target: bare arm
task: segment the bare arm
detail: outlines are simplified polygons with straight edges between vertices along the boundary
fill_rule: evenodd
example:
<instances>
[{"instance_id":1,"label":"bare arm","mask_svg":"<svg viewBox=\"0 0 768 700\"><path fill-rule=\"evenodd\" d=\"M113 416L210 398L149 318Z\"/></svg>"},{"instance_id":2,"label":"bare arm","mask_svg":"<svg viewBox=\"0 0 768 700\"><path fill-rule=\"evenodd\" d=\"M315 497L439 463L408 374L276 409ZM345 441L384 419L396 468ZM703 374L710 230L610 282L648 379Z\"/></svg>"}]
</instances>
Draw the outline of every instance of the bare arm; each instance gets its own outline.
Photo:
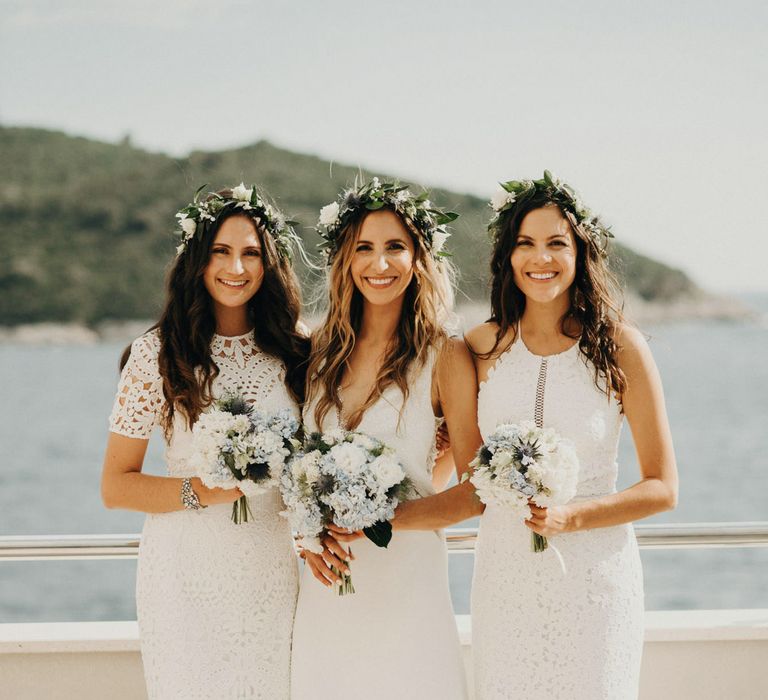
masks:
<instances>
[{"instance_id":1,"label":"bare arm","mask_svg":"<svg viewBox=\"0 0 768 700\"><path fill-rule=\"evenodd\" d=\"M437 492L444 490L455 470L455 464L452 451L450 448L445 451L436 459L432 474L432 484Z\"/></svg>"},{"instance_id":2,"label":"bare arm","mask_svg":"<svg viewBox=\"0 0 768 700\"><path fill-rule=\"evenodd\" d=\"M661 380L649 348L639 331L625 326L617 339L620 346L619 364L626 377L627 387L622 398L624 411L632 433L641 473L641 480L623 491L603 497L558 508L541 509L533 508L534 516L528 523L533 530L545 536L559 532L613 526L641 519L662 511L673 509L677 505L678 477L672 439L667 417Z\"/></svg>"},{"instance_id":3,"label":"bare arm","mask_svg":"<svg viewBox=\"0 0 768 700\"><path fill-rule=\"evenodd\" d=\"M461 339L451 339L438 360L436 370L436 378L439 401L448 426L457 476L461 479L482 442L477 422L477 380L474 366L468 349ZM404 502L397 509L392 524L394 529L439 529L482 513L483 506L477 497L471 483L466 481L430 497Z\"/></svg>"},{"instance_id":4,"label":"bare arm","mask_svg":"<svg viewBox=\"0 0 768 700\"><path fill-rule=\"evenodd\" d=\"M181 494L182 478L147 475L141 472L148 443L147 439L130 438L110 431L103 467L101 485L102 500L107 508L119 508L149 513L158 513L182 510ZM231 503L242 495L238 489L210 489L204 486L198 478L192 478L192 487L198 497L201 504L205 506L220 503Z\"/></svg>"}]
</instances>

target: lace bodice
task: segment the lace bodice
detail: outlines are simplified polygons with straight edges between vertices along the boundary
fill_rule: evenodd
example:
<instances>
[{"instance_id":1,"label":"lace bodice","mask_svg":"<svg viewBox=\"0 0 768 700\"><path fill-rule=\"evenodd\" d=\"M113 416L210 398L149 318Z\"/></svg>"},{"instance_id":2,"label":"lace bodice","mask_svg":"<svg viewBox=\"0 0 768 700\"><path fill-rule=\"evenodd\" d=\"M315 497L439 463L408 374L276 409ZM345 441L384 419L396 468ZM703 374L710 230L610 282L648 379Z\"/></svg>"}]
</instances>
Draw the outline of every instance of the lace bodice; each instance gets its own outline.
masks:
<instances>
[{"instance_id":1,"label":"lace bodice","mask_svg":"<svg viewBox=\"0 0 768 700\"><path fill-rule=\"evenodd\" d=\"M229 392L237 392L247 400L273 412L286 408L291 410L298 416L298 410L284 383L285 367L279 360L261 351L255 344L252 333L239 336L214 335L211 345L211 355L219 370L212 387L214 398ZM129 359L122 372L115 401L109 422L111 431L128 437L148 439L160 420L165 403L158 363L160 344L159 331L153 329L133 342ZM165 451L169 476L194 476L194 470L187 465L191 454L191 433L180 411L174 414L173 433Z\"/></svg>"},{"instance_id":2,"label":"lace bodice","mask_svg":"<svg viewBox=\"0 0 768 700\"><path fill-rule=\"evenodd\" d=\"M375 437L396 451L399 459L413 483L419 496L423 497L436 493L432 483L432 471L436 455L435 442L436 429L440 421L435 418L431 401L432 374L434 363L434 352L423 365L411 368L408 384L409 395L404 407L402 393L395 384L387 387L380 398L367 410L355 430ZM318 430L314 414L316 399L304 406L304 421L307 430ZM339 417L332 408L324 418L322 430L326 431L339 427Z\"/></svg>"},{"instance_id":3,"label":"lace bodice","mask_svg":"<svg viewBox=\"0 0 768 700\"><path fill-rule=\"evenodd\" d=\"M610 398L595 385L593 365L579 352L578 343L562 353L545 357L532 354L519 336L508 350L499 358L481 387L478 399L478 414L480 431L486 439L499 423L536 419L545 427L552 428L574 443L580 463L577 499L607 494L615 490L617 467L616 459L623 415L615 398Z\"/></svg>"}]
</instances>

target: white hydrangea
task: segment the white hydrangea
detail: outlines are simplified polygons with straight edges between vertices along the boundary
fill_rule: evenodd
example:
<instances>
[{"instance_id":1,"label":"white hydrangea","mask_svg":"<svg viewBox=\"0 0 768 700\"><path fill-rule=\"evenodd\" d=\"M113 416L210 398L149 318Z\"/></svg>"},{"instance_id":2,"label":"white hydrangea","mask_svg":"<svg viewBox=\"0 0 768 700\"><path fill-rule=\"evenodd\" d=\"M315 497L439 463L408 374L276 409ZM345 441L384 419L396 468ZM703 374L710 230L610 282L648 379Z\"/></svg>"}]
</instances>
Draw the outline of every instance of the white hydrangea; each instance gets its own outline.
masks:
<instances>
[{"instance_id":1,"label":"white hydrangea","mask_svg":"<svg viewBox=\"0 0 768 700\"><path fill-rule=\"evenodd\" d=\"M345 440L346 434L344 430L340 428L336 428L328 431L324 433L322 437L323 441L330 445L331 445L343 442Z\"/></svg>"}]
</instances>

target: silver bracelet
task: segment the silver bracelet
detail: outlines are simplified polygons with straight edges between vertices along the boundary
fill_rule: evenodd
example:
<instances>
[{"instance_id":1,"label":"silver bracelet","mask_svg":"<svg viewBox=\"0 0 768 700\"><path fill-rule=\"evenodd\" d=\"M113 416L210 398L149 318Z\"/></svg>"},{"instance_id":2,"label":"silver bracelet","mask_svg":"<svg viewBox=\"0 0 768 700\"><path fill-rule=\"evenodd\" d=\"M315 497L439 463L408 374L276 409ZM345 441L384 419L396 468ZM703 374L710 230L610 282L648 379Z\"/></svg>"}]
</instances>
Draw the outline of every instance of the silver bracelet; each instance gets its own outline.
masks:
<instances>
[{"instance_id":1,"label":"silver bracelet","mask_svg":"<svg viewBox=\"0 0 768 700\"><path fill-rule=\"evenodd\" d=\"M181 493L181 501L185 509L190 510L198 510L205 507L201 504L197 495L192 488L191 482L191 478L184 478L182 482Z\"/></svg>"}]
</instances>

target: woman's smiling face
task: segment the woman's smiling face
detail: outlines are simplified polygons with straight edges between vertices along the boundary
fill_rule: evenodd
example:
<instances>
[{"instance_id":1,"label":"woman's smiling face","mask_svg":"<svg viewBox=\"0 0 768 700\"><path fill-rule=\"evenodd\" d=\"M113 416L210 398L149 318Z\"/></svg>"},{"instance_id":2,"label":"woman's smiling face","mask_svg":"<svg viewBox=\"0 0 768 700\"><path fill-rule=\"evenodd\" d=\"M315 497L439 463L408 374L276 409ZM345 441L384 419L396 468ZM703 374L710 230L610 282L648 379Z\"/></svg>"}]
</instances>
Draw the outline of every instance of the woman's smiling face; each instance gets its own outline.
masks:
<instances>
[{"instance_id":1,"label":"woman's smiling face","mask_svg":"<svg viewBox=\"0 0 768 700\"><path fill-rule=\"evenodd\" d=\"M255 224L248 216L236 215L228 218L220 225L210 251L209 261L203 273L204 284L215 304L229 308L235 308L246 304L260 288L264 277L261 243Z\"/></svg>"},{"instance_id":2,"label":"woman's smiling face","mask_svg":"<svg viewBox=\"0 0 768 700\"><path fill-rule=\"evenodd\" d=\"M368 214L361 225L351 263L350 270L354 283L367 302L376 305L386 305L396 300L404 294L413 277L415 247L411 236L399 216L392 211L382 210Z\"/></svg>"},{"instance_id":3,"label":"woman's smiling face","mask_svg":"<svg viewBox=\"0 0 768 700\"><path fill-rule=\"evenodd\" d=\"M515 284L528 299L541 303L551 302L567 293L575 278L576 270L577 252L574 234L569 223L557 206L545 206L528 213L523 220L510 258Z\"/></svg>"}]
</instances>

